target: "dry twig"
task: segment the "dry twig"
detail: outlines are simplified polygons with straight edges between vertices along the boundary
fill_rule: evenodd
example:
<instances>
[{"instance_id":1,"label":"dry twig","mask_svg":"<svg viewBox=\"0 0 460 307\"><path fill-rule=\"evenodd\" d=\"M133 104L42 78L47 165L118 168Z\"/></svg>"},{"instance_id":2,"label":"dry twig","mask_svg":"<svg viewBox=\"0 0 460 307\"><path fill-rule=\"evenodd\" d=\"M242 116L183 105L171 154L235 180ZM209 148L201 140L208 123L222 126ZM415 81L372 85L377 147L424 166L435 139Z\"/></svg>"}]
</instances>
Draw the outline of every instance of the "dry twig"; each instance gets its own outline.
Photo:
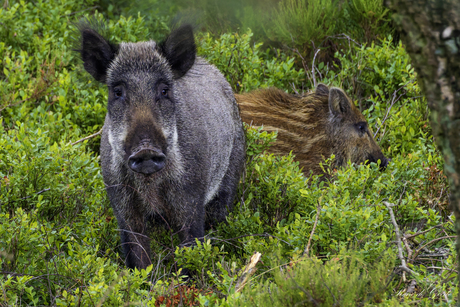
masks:
<instances>
[{"instance_id":1,"label":"dry twig","mask_svg":"<svg viewBox=\"0 0 460 307\"><path fill-rule=\"evenodd\" d=\"M436 228L439 228L443 226L443 225L447 223L448 222L444 222L444 223L432 227L427 230L420 232L410 235L405 235L406 240L407 239L411 239L409 238L415 237L419 235L421 235L430 231Z\"/></svg>"},{"instance_id":2,"label":"dry twig","mask_svg":"<svg viewBox=\"0 0 460 307\"><path fill-rule=\"evenodd\" d=\"M362 45L353 39L351 38L347 35L343 33L339 34L335 36L329 36L329 38L342 39L340 40L347 39L349 43L349 49L351 49L351 47L350 42L354 42L357 46L362 47Z\"/></svg>"},{"instance_id":3,"label":"dry twig","mask_svg":"<svg viewBox=\"0 0 460 307\"><path fill-rule=\"evenodd\" d=\"M415 279L411 281L407 289L406 293L410 294L414 293L415 289L415 288L417 284L416 280Z\"/></svg>"},{"instance_id":4,"label":"dry twig","mask_svg":"<svg viewBox=\"0 0 460 307\"><path fill-rule=\"evenodd\" d=\"M103 128L102 127L99 131L93 134L83 138L73 143L70 144L73 146L79 143L92 138L102 134L102 132Z\"/></svg>"},{"instance_id":5,"label":"dry twig","mask_svg":"<svg viewBox=\"0 0 460 307\"><path fill-rule=\"evenodd\" d=\"M417 257L421 250L425 248L427 246L440 240L451 238L456 238L456 236L446 236L438 238L432 240L425 244L421 247L415 251L413 258L414 260Z\"/></svg>"},{"instance_id":6,"label":"dry twig","mask_svg":"<svg viewBox=\"0 0 460 307\"><path fill-rule=\"evenodd\" d=\"M399 268L405 271L414 275L418 275L418 274L409 268L407 267L406 262L403 255L401 238L400 233L399 227L396 221L393 211L391 207L395 205L385 201L382 203L387 207L390 214L390 217L393 224L395 228L395 232L398 250L398 256L401 261L401 265Z\"/></svg>"},{"instance_id":7,"label":"dry twig","mask_svg":"<svg viewBox=\"0 0 460 307\"><path fill-rule=\"evenodd\" d=\"M404 91L403 94L400 94L399 97L396 98L397 93L406 86L409 82L407 82L407 83L395 91L394 90L392 101L381 124L378 128L376 132L374 133L374 137L375 139L377 135L380 130L384 125L394 104L406 93Z\"/></svg>"},{"instance_id":8,"label":"dry twig","mask_svg":"<svg viewBox=\"0 0 460 307\"><path fill-rule=\"evenodd\" d=\"M284 46L286 47L295 53L299 56L302 62L303 67L306 75L310 82L311 83L313 82L310 76L309 69L307 63L305 59L298 50L299 49L294 48L294 49L288 47L290 46Z\"/></svg>"},{"instance_id":9,"label":"dry twig","mask_svg":"<svg viewBox=\"0 0 460 307\"><path fill-rule=\"evenodd\" d=\"M408 257L408 262L411 262L412 250L409 245L408 241L405 235L403 235L402 240L407 250L408 254L407 259Z\"/></svg>"},{"instance_id":10,"label":"dry twig","mask_svg":"<svg viewBox=\"0 0 460 307\"><path fill-rule=\"evenodd\" d=\"M319 217L321 210L321 204L320 206L321 198L319 201L318 199L317 212L314 224L306 247L304 251L303 256L305 256L309 257L309 250L311 245L311 241L314 233L316 229L319 218Z\"/></svg>"},{"instance_id":11,"label":"dry twig","mask_svg":"<svg viewBox=\"0 0 460 307\"><path fill-rule=\"evenodd\" d=\"M317 51L315 53L312 63L312 77L314 85L314 89L315 88L317 87L317 84L315 74L315 64L314 64L316 57L320 50L321 49L317 49Z\"/></svg>"},{"instance_id":12,"label":"dry twig","mask_svg":"<svg viewBox=\"0 0 460 307\"><path fill-rule=\"evenodd\" d=\"M261 255L261 253L257 252L255 252L253 256L250 258L250 262L249 263L244 270L242 275L238 281L236 285L236 292L240 292L243 288L247 282L249 278L256 270L256 266L260 259Z\"/></svg>"}]
</instances>

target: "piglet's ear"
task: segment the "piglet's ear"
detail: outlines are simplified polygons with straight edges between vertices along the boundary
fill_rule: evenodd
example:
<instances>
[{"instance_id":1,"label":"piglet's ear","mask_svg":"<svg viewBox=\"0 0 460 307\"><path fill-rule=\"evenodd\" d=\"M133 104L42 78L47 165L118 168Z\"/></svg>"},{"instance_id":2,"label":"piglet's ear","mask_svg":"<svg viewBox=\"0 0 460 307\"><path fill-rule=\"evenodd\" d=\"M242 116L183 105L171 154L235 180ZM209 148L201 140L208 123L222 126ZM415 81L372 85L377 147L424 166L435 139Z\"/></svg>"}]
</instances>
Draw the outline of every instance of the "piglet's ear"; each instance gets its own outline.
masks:
<instances>
[{"instance_id":1,"label":"piglet's ear","mask_svg":"<svg viewBox=\"0 0 460 307\"><path fill-rule=\"evenodd\" d=\"M83 61L85 70L95 78L98 82L106 83L107 71L110 64L115 57L118 50L118 45L112 44L103 37L95 30L84 25L80 25L79 29L81 34L81 48L78 50Z\"/></svg>"},{"instance_id":2,"label":"piglet's ear","mask_svg":"<svg viewBox=\"0 0 460 307\"><path fill-rule=\"evenodd\" d=\"M194 64L196 56L196 47L194 39L192 27L189 25L184 25L173 31L166 39L166 40L159 45L160 52L165 56L169 63L173 72L175 79L181 78Z\"/></svg>"},{"instance_id":3,"label":"piglet's ear","mask_svg":"<svg viewBox=\"0 0 460 307\"><path fill-rule=\"evenodd\" d=\"M347 96L346 95L341 89L337 88L331 88L329 92L329 99L328 97L330 111L336 116L342 116L346 114L351 112L351 103Z\"/></svg>"}]
</instances>

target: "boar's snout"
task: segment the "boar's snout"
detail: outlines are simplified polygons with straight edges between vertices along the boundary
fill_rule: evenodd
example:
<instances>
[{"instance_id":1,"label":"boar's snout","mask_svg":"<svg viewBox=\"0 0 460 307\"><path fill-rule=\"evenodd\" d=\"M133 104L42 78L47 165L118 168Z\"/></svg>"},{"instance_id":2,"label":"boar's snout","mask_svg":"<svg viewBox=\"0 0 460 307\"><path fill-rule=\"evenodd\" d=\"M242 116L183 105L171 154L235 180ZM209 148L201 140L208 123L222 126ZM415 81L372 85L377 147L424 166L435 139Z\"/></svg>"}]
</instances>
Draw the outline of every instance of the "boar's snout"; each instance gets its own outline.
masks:
<instances>
[{"instance_id":1,"label":"boar's snout","mask_svg":"<svg viewBox=\"0 0 460 307\"><path fill-rule=\"evenodd\" d=\"M381 160L380 169L381 170L385 170L388 165L391 161L391 159L389 158L383 158L383 160Z\"/></svg>"},{"instance_id":2,"label":"boar's snout","mask_svg":"<svg viewBox=\"0 0 460 307\"><path fill-rule=\"evenodd\" d=\"M165 165L166 156L162 153L149 149L143 149L131 155L128 160L128 164L129 168L135 172L144 174L145 175L150 175L163 169Z\"/></svg>"},{"instance_id":3,"label":"boar's snout","mask_svg":"<svg viewBox=\"0 0 460 307\"><path fill-rule=\"evenodd\" d=\"M381 171L385 170L391 160L390 158L387 158L381 154L377 156L379 157L371 156L370 156L366 162L366 164L368 164L372 162L377 163L378 160L380 160L380 164L379 168Z\"/></svg>"}]
</instances>

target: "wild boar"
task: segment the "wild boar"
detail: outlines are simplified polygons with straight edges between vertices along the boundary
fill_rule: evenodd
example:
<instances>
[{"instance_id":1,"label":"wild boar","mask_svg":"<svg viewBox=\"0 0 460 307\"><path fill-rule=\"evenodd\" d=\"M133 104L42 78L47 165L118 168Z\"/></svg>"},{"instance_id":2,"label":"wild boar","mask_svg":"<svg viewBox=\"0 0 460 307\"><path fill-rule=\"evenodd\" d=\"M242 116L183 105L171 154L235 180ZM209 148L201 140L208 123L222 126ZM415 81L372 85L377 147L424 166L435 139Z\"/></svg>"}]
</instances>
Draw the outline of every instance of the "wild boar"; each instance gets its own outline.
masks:
<instances>
[{"instance_id":1,"label":"wild boar","mask_svg":"<svg viewBox=\"0 0 460 307\"><path fill-rule=\"evenodd\" d=\"M78 27L81 35L79 52L86 71L98 81L106 84L108 88L108 109L103 128L100 152L103 178L111 205L118 222L127 268L144 268L151 264L150 251L149 225L155 221L162 220L169 227L178 232L182 244L193 244L195 238L203 238L206 226L223 221L231 209L245 159L245 141L244 132L237 105L231 87L219 71L203 59L196 56L196 49L192 28L186 25L174 30L161 44L154 41L114 44L105 39L89 22L83 22Z\"/></svg>"},{"instance_id":2,"label":"wild boar","mask_svg":"<svg viewBox=\"0 0 460 307\"><path fill-rule=\"evenodd\" d=\"M269 150L276 154L285 155L292 152L306 176L323 174L320 162L334 154L335 158L335 167L344 166L348 160L354 163L375 162L379 161L382 168L386 167L389 161L383 154L379 146L374 139L372 132L365 118L341 89L334 87L330 89L324 84L319 84L314 92L303 95L290 95L279 89L273 88L265 89L243 94L235 94L240 110L242 121L257 126L263 126L263 130L278 132L277 140Z\"/></svg>"}]
</instances>

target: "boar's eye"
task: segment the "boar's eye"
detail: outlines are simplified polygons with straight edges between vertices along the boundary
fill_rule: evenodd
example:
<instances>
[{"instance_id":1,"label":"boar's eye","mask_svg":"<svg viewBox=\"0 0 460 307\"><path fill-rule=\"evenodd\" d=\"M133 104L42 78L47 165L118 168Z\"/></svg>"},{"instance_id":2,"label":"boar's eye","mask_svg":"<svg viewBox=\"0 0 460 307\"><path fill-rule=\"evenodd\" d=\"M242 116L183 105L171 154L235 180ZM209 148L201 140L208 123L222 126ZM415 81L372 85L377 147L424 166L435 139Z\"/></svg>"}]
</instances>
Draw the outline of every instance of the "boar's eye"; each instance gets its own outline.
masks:
<instances>
[{"instance_id":1,"label":"boar's eye","mask_svg":"<svg viewBox=\"0 0 460 307\"><path fill-rule=\"evenodd\" d=\"M114 97L117 98L122 98L124 95L124 91L122 86L117 86L113 88Z\"/></svg>"},{"instance_id":2,"label":"boar's eye","mask_svg":"<svg viewBox=\"0 0 460 307\"><path fill-rule=\"evenodd\" d=\"M161 83L158 87L158 91L162 97L168 98L169 94L169 87L165 84Z\"/></svg>"}]
</instances>

